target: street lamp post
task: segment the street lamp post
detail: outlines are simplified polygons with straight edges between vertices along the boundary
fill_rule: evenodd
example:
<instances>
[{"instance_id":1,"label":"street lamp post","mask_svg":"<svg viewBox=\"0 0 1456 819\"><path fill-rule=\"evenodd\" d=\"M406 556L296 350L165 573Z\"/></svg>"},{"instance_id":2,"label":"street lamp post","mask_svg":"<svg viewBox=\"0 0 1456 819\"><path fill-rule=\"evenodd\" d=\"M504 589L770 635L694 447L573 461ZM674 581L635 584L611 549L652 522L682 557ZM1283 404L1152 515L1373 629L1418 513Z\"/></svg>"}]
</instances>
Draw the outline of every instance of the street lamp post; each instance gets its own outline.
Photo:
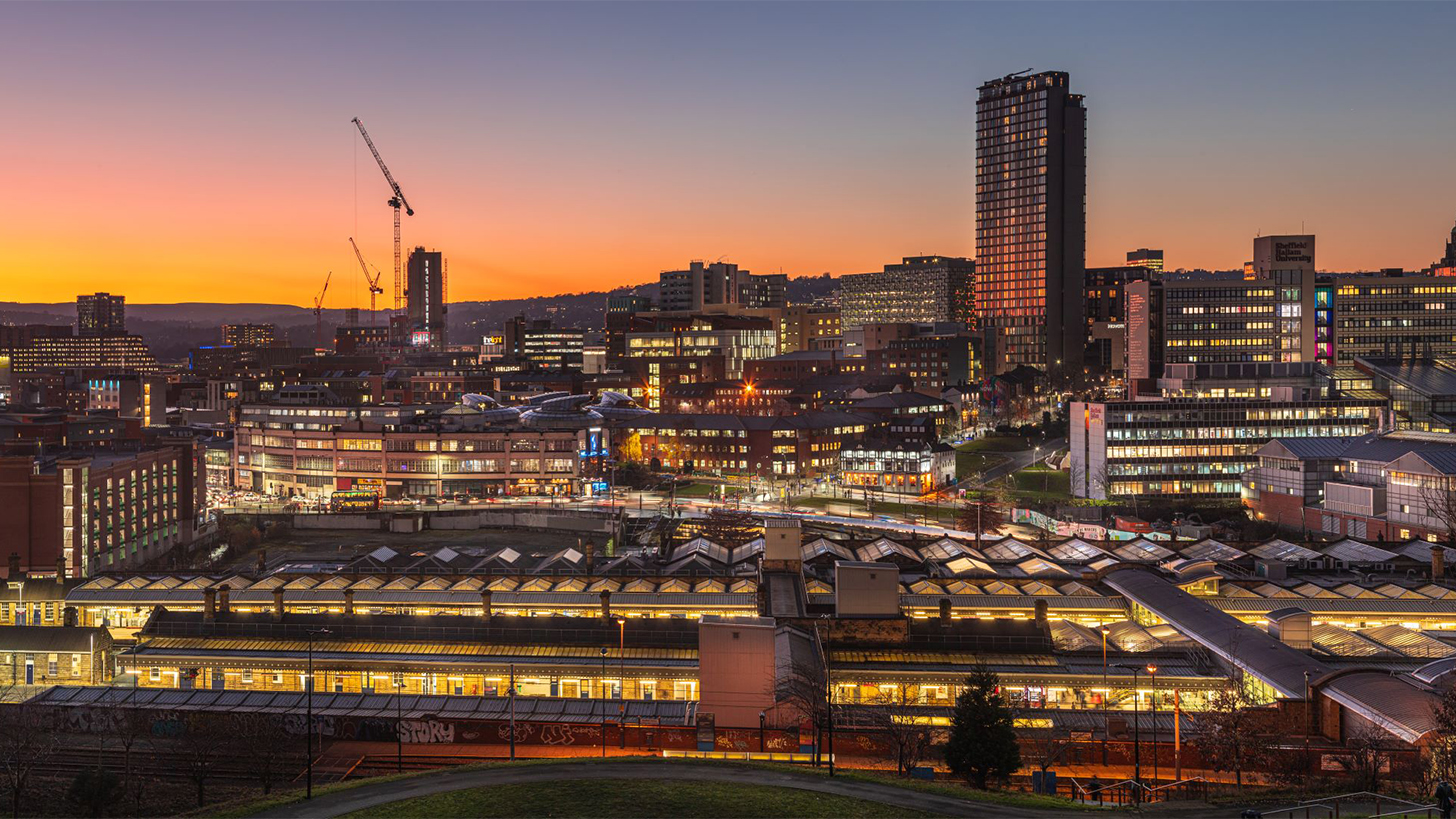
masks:
<instances>
[{"instance_id":1,"label":"street lamp post","mask_svg":"<svg viewBox=\"0 0 1456 819\"><path fill-rule=\"evenodd\" d=\"M1153 763L1155 788L1158 778L1158 729L1156 719L1156 679L1157 665L1149 663L1146 668L1150 678L1150 709L1152 720Z\"/></svg>"},{"instance_id":2,"label":"street lamp post","mask_svg":"<svg viewBox=\"0 0 1456 819\"><path fill-rule=\"evenodd\" d=\"M1135 767L1134 776L1134 798L1140 801L1141 794L1136 790L1136 786L1141 785L1140 740L1140 731L1138 705L1138 673L1141 667L1137 665L1120 665L1119 667L1132 671L1133 675L1134 747L1134 763Z\"/></svg>"},{"instance_id":3,"label":"street lamp post","mask_svg":"<svg viewBox=\"0 0 1456 819\"><path fill-rule=\"evenodd\" d=\"M1102 762L1105 767L1108 763L1109 720L1108 709L1108 702L1110 691L1108 684L1107 642L1109 631L1108 627L1104 625L1098 628L1102 639L1102 661L1103 667L1102 680L1103 684L1102 703L1102 710L1104 718L1104 729L1102 747Z\"/></svg>"},{"instance_id":4,"label":"street lamp post","mask_svg":"<svg viewBox=\"0 0 1456 819\"><path fill-rule=\"evenodd\" d=\"M763 753L765 749L765 738L766 712L761 710L759 716L759 737L760 753Z\"/></svg>"},{"instance_id":5,"label":"street lamp post","mask_svg":"<svg viewBox=\"0 0 1456 819\"><path fill-rule=\"evenodd\" d=\"M619 712L619 747L625 749L625 629L626 617L618 618L619 632L619 689L620 693Z\"/></svg>"},{"instance_id":6,"label":"street lamp post","mask_svg":"<svg viewBox=\"0 0 1456 819\"><path fill-rule=\"evenodd\" d=\"M510 731L509 752L510 760L514 761L516 757L515 705L516 685L514 671L514 663L509 664L509 713Z\"/></svg>"},{"instance_id":7,"label":"street lamp post","mask_svg":"<svg viewBox=\"0 0 1456 819\"><path fill-rule=\"evenodd\" d=\"M396 697L397 717L396 721L397 751L397 772L402 773L402 702L404 679L403 672L395 672L394 681L396 689Z\"/></svg>"},{"instance_id":8,"label":"street lamp post","mask_svg":"<svg viewBox=\"0 0 1456 819\"><path fill-rule=\"evenodd\" d=\"M602 699L605 700L607 693L605 679L605 666L608 653L608 649L604 647L600 650L601 662L601 675L599 680L602 690ZM601 755L604 759L606 755L607 734L606 736L606 705L603 701L601 720Z\"/></svg>"},{"instance_id":9,"label":"street lamp post","mask_svg":"<svg viewBox=\"0 0 1456 819\"><path fill-rule=\"evenodd\" d=\"M317 635L327 635L331 633L327 628L306 630L307 666L305 683L306 693L307 747L306 782L306 799L311 799L312 793L312 782L314 725L312 715L313 673L313 661L312 654L313 638Z\"/></svg>"}]
</instances>

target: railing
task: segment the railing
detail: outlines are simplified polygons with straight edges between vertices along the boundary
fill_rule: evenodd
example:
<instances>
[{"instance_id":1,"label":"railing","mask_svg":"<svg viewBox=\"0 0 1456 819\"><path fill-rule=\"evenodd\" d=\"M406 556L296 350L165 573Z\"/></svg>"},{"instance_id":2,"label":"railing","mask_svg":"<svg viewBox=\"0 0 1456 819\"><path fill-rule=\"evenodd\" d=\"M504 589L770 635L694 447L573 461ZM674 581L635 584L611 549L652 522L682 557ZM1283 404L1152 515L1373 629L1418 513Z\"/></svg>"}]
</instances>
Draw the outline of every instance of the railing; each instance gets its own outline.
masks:
<instances>
[{"instance_id":1,"label":"railing","mask_svg":"<svg viewBox=\"0 0 1456 819\"><path fill-rule=\"evenodd\" d=\"M1073 798L1088 804L1094 801L1100 804L1136 804L1162 800L1166 801L1176 788L1186 797L1192 791L1196 791L1201 795L1206 795L1208 781L1205 777L1199 776L1167 783L1151 787L1137 780L1129 779L1090 789L1081 784L1074 778L1069 778L1073 788Z\"/></svg>"},{"instance_id":2,"label":"railing","mask_svg":"<svg viewBox=\"0 0 1456 819\"><path fill-rule=\"evenodd\" d=\"M1297 818L1328 817L1339 819L1342 813L1342 807L1348 803L1363 805L1374 803L1373 813L1365 814L1370 819L1381 817L1406 817L1415 816L1434 817L1438 807L1373 792L1353 792L1308 800L1287 808L1261 811L1262 815L1270 819L1277 817ZM1382 811L1382 806L1393 805L1406 806L1392 811Z\"/></svg>"}]
</instances>

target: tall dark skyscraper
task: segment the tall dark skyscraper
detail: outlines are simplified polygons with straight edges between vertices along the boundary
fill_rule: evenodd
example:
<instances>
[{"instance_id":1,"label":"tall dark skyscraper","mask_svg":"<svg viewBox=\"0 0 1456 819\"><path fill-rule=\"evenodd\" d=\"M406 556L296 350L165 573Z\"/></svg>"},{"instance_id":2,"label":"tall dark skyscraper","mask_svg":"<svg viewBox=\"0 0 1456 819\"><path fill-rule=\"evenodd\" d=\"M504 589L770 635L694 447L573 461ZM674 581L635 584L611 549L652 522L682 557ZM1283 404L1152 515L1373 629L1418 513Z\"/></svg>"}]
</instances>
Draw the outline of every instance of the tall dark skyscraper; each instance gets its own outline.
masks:
<instances>
[{"instance_id":1,"label":"tall dark skyscraper","mask_svg":"<svg viewBox=\"0 0 1456 819\"><path fill-rule=\"evenodd\" d=\"M979 326L986 335L989 371L999 373L1026 364L1046 371L1064 364L1081 364L1083 352L1083 287L1086 223L1086 122L1082 96L1070 93L1067 72L1047 72L1028 76L1012 75L985 83L979 89L977 112L977 221L976 296Z\"/></svg>"},{"instance_id":2,"label":"tall dark skyscraper","mask_svg":"<svg viewBox=\"0 0 1456 819\"><path fill-rule=\"evenodd\" d=\"M77 297L77 334L83 337L106 337L126 335L125 320L125 305L124 296L101 292L91 295L82 295Z\"/></svg>"},{"instance_id":3,"label":"tall dark skyscraper","mask_svg":"<svg viewBox=\"0 0 1456 819\"><path fill-rule=\"evenodd\" d=\"M411 346L443 351L446 343L446 315L444 262L442 253L435 251L427 251L422 247L416 247L409 255L406 280L407 314L409 325L409 334L406 341Z\"/></svg>"}]
</instances>

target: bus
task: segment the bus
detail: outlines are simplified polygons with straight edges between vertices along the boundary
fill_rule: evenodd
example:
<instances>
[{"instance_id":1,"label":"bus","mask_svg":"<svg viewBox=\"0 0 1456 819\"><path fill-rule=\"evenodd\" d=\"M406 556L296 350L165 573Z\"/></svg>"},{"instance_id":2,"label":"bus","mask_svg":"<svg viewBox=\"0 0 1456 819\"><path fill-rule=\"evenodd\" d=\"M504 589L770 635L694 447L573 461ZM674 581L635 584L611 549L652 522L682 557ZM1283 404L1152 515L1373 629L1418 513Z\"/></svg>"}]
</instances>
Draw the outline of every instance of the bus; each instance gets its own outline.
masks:
<instances>
[{"instance_id":1,"label":"bus","mask_svg":"<svg viewBox=\"0 0 1456 819\"><path fill-rule=\"evenodd\" d=\"M336 512L368 512L379 511L379 495L375 490L355 489L353 490L337 490L330 495L330 510Z\"/></svg>"}]
</instances>

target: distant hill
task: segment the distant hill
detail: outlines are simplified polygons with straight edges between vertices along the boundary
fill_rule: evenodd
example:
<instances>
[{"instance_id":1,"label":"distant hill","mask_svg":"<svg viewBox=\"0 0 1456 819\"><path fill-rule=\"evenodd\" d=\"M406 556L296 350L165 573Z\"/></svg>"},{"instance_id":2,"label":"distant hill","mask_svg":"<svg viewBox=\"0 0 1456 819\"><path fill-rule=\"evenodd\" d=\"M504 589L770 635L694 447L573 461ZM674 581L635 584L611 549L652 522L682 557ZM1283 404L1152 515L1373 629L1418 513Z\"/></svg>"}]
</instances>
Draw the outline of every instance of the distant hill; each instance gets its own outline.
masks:
<instances>
[{"instance_id":1,"label":"distant hill","mask_svg":"<svg viewBox=\"0 0 1456 819\"><path fill-rule=\"evenodd\" d=\"M303 347L313 342L316 326L311 307L260 303L239 304L193 302L173 304L126 304L128 331L143 336L159 361L183 361L188 351L198 346L219 343L222 323L272 323L289 342ZM654 282L610 290L503 300L451 302L448 315L450 338L463 343L477 343L481 335L500 329L509 318L522 314L530 318L549 318L559 326L601 328L607 299L612 295L635 294L657 298L658 284ZM0 324L75 324L75 305L71 302L53 304L0 302ZM837 287L836 280L826 274L789 279L788 300L798 303L830 296ZM345 321L345 309L324 309L323 318L325 336L332 339L333 329ZM374 318L366 308L360 311L360 323L386 322L384 311Z\"/></svg>"}]
</instances>

